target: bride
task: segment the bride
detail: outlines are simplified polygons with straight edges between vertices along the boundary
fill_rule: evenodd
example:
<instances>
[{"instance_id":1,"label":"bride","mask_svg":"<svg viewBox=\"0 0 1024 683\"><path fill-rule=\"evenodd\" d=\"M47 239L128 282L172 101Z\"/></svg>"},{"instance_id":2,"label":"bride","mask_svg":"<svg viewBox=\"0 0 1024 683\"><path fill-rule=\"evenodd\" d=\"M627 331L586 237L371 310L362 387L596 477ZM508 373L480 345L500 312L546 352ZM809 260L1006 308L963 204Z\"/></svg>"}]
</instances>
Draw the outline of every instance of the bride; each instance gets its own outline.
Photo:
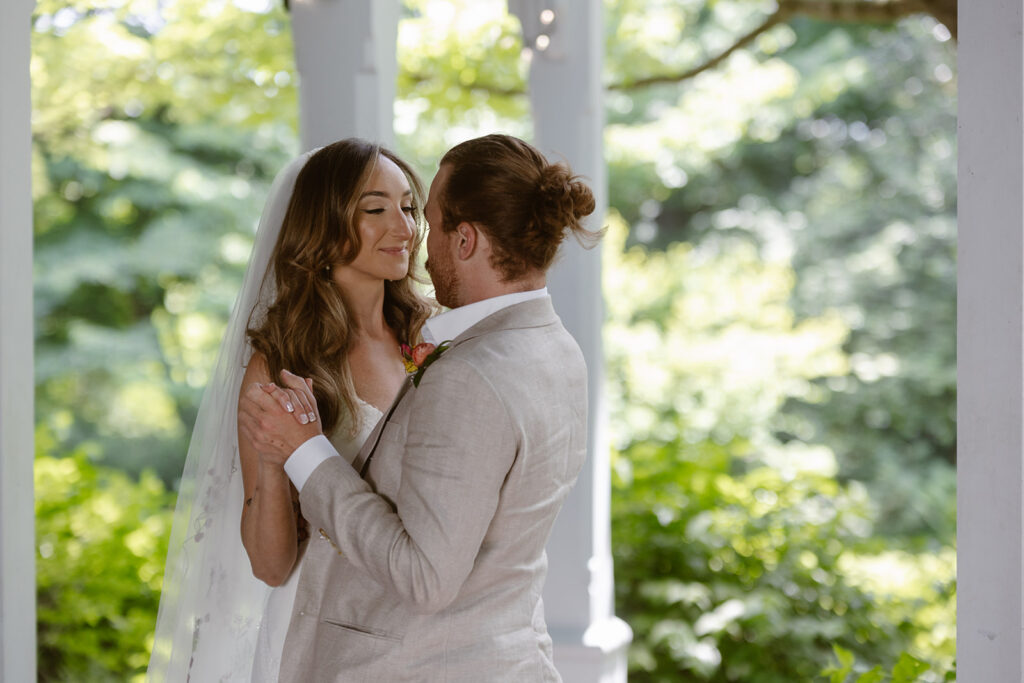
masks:
<instances>
[{"instance_id":1,"label":"bride","mask_svg":"<svg viewBox=\"0 0 1024 683\"><path fill-rule=\"evenodd\" d=\"M237 438L237 398L246 385L276 381L285 367L311 380L320 415L293 393L292 407L299 422L318 419L341 455L352 459L406 378L400 343L414 341L432 308L413 288L415 256L422 237L422 186L411 168L390 151L357 139L346 139L298 157L276 176L261 220L250 263L198 415L180 487L148 675L148 681L275 681L304 555L334 551L327 539L309 529L298 508L297 495L282 468L263 461L251 443Z\"/></svg>"}]
</instances>

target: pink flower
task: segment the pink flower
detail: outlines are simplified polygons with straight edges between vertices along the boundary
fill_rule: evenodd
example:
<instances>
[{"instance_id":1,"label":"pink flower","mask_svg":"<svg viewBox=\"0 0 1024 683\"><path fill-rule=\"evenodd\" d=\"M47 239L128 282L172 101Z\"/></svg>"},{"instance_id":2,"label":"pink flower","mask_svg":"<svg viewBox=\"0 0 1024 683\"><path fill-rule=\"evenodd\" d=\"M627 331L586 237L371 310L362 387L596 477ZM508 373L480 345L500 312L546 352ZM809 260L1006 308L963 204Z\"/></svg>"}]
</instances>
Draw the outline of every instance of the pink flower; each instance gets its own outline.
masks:
<instances>
[{"instance_id":1,"label":"pink flower","mask_svg":"<svg viewBox=\"0 0 1024 683\"><path fill-rule=\"evenodd\" d=\"M417 368L422 367L425 360L436 348L435 344L425 343L420 343L413 348L410 355L410 358Z\"/></svg>"},{"instance_id":2,"label":"pink flower","mask_svg":"<svg viewBox=\"0 0 1024 683\"><path fill-rule=\"evenodd\" d=\"M423 374L427 367L449 348L452 340L447 340L438 345L427 343L421 343L410 349L407 344L401 344L400 348L407 373L411 375L414 386L418 386Z\"/></svg>"}]
</instances>

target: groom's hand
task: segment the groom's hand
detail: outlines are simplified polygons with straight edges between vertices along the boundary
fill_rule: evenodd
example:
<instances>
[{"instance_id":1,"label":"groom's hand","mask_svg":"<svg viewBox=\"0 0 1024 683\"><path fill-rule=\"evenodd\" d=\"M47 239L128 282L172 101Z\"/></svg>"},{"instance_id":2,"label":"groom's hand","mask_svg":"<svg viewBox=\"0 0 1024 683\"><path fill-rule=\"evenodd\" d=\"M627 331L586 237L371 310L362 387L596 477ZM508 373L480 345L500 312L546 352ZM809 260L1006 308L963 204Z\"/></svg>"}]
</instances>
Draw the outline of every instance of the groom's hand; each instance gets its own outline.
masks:
<instances>
[{"instance_id":1,"label":"groom's hand","mask_svg":"<svg viewBox=\"0 0 1024 683\"><path fill-rule=\"evenodd\" d=\"M239 402L239 428L243 437L250 440L263 459L273 464L282 465L299 446L309 439L322 433L321 424L311 386L311 380L304 380L286 371L281 371L282 385L253 383L243 393Z\"/></svg>"}]
</instances>

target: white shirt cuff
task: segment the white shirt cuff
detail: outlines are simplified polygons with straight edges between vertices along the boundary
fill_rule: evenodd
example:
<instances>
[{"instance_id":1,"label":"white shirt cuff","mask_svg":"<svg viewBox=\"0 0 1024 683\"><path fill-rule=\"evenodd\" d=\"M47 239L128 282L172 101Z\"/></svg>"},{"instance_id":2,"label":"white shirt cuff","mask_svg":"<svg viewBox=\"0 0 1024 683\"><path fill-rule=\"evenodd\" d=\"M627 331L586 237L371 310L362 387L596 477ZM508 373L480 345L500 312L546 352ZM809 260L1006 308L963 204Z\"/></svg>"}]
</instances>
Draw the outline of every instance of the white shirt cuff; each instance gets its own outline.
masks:
<instances>
[{"instance_id":1,"label":"white shirt cuff","mask_svg":"<svg viewBox=\"0 0 1024 683\"><path fill-rule=\"evenodd\" d=\"M318 466L331 457L340 457L335 449L325 435L321 434L307 440L295 450L284 463L284 470L296 488L300 492L309 477Z\"/></svg>"}]
</instances>

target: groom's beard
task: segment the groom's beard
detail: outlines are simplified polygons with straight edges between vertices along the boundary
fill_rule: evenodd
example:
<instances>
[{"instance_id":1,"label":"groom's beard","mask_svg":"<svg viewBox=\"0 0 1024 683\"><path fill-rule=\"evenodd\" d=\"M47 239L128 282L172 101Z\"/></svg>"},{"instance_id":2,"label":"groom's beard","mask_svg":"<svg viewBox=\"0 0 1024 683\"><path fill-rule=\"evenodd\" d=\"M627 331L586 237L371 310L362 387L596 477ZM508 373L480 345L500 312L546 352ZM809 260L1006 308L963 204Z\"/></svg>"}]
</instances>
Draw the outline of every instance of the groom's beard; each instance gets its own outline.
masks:
<instances>
[{"instance_id":1,"label":"groom's beard","mask_svg":"<svg viewBox=\"0 0 1024 683\"><path fill-rule=\"evenodd\" d=\"M435 289L435 298L439 304L448 308L458 308L459 291L461 287L460 279L451 262L443 258L428 258L425 265Z\"/></svg>"}]
</instances>

